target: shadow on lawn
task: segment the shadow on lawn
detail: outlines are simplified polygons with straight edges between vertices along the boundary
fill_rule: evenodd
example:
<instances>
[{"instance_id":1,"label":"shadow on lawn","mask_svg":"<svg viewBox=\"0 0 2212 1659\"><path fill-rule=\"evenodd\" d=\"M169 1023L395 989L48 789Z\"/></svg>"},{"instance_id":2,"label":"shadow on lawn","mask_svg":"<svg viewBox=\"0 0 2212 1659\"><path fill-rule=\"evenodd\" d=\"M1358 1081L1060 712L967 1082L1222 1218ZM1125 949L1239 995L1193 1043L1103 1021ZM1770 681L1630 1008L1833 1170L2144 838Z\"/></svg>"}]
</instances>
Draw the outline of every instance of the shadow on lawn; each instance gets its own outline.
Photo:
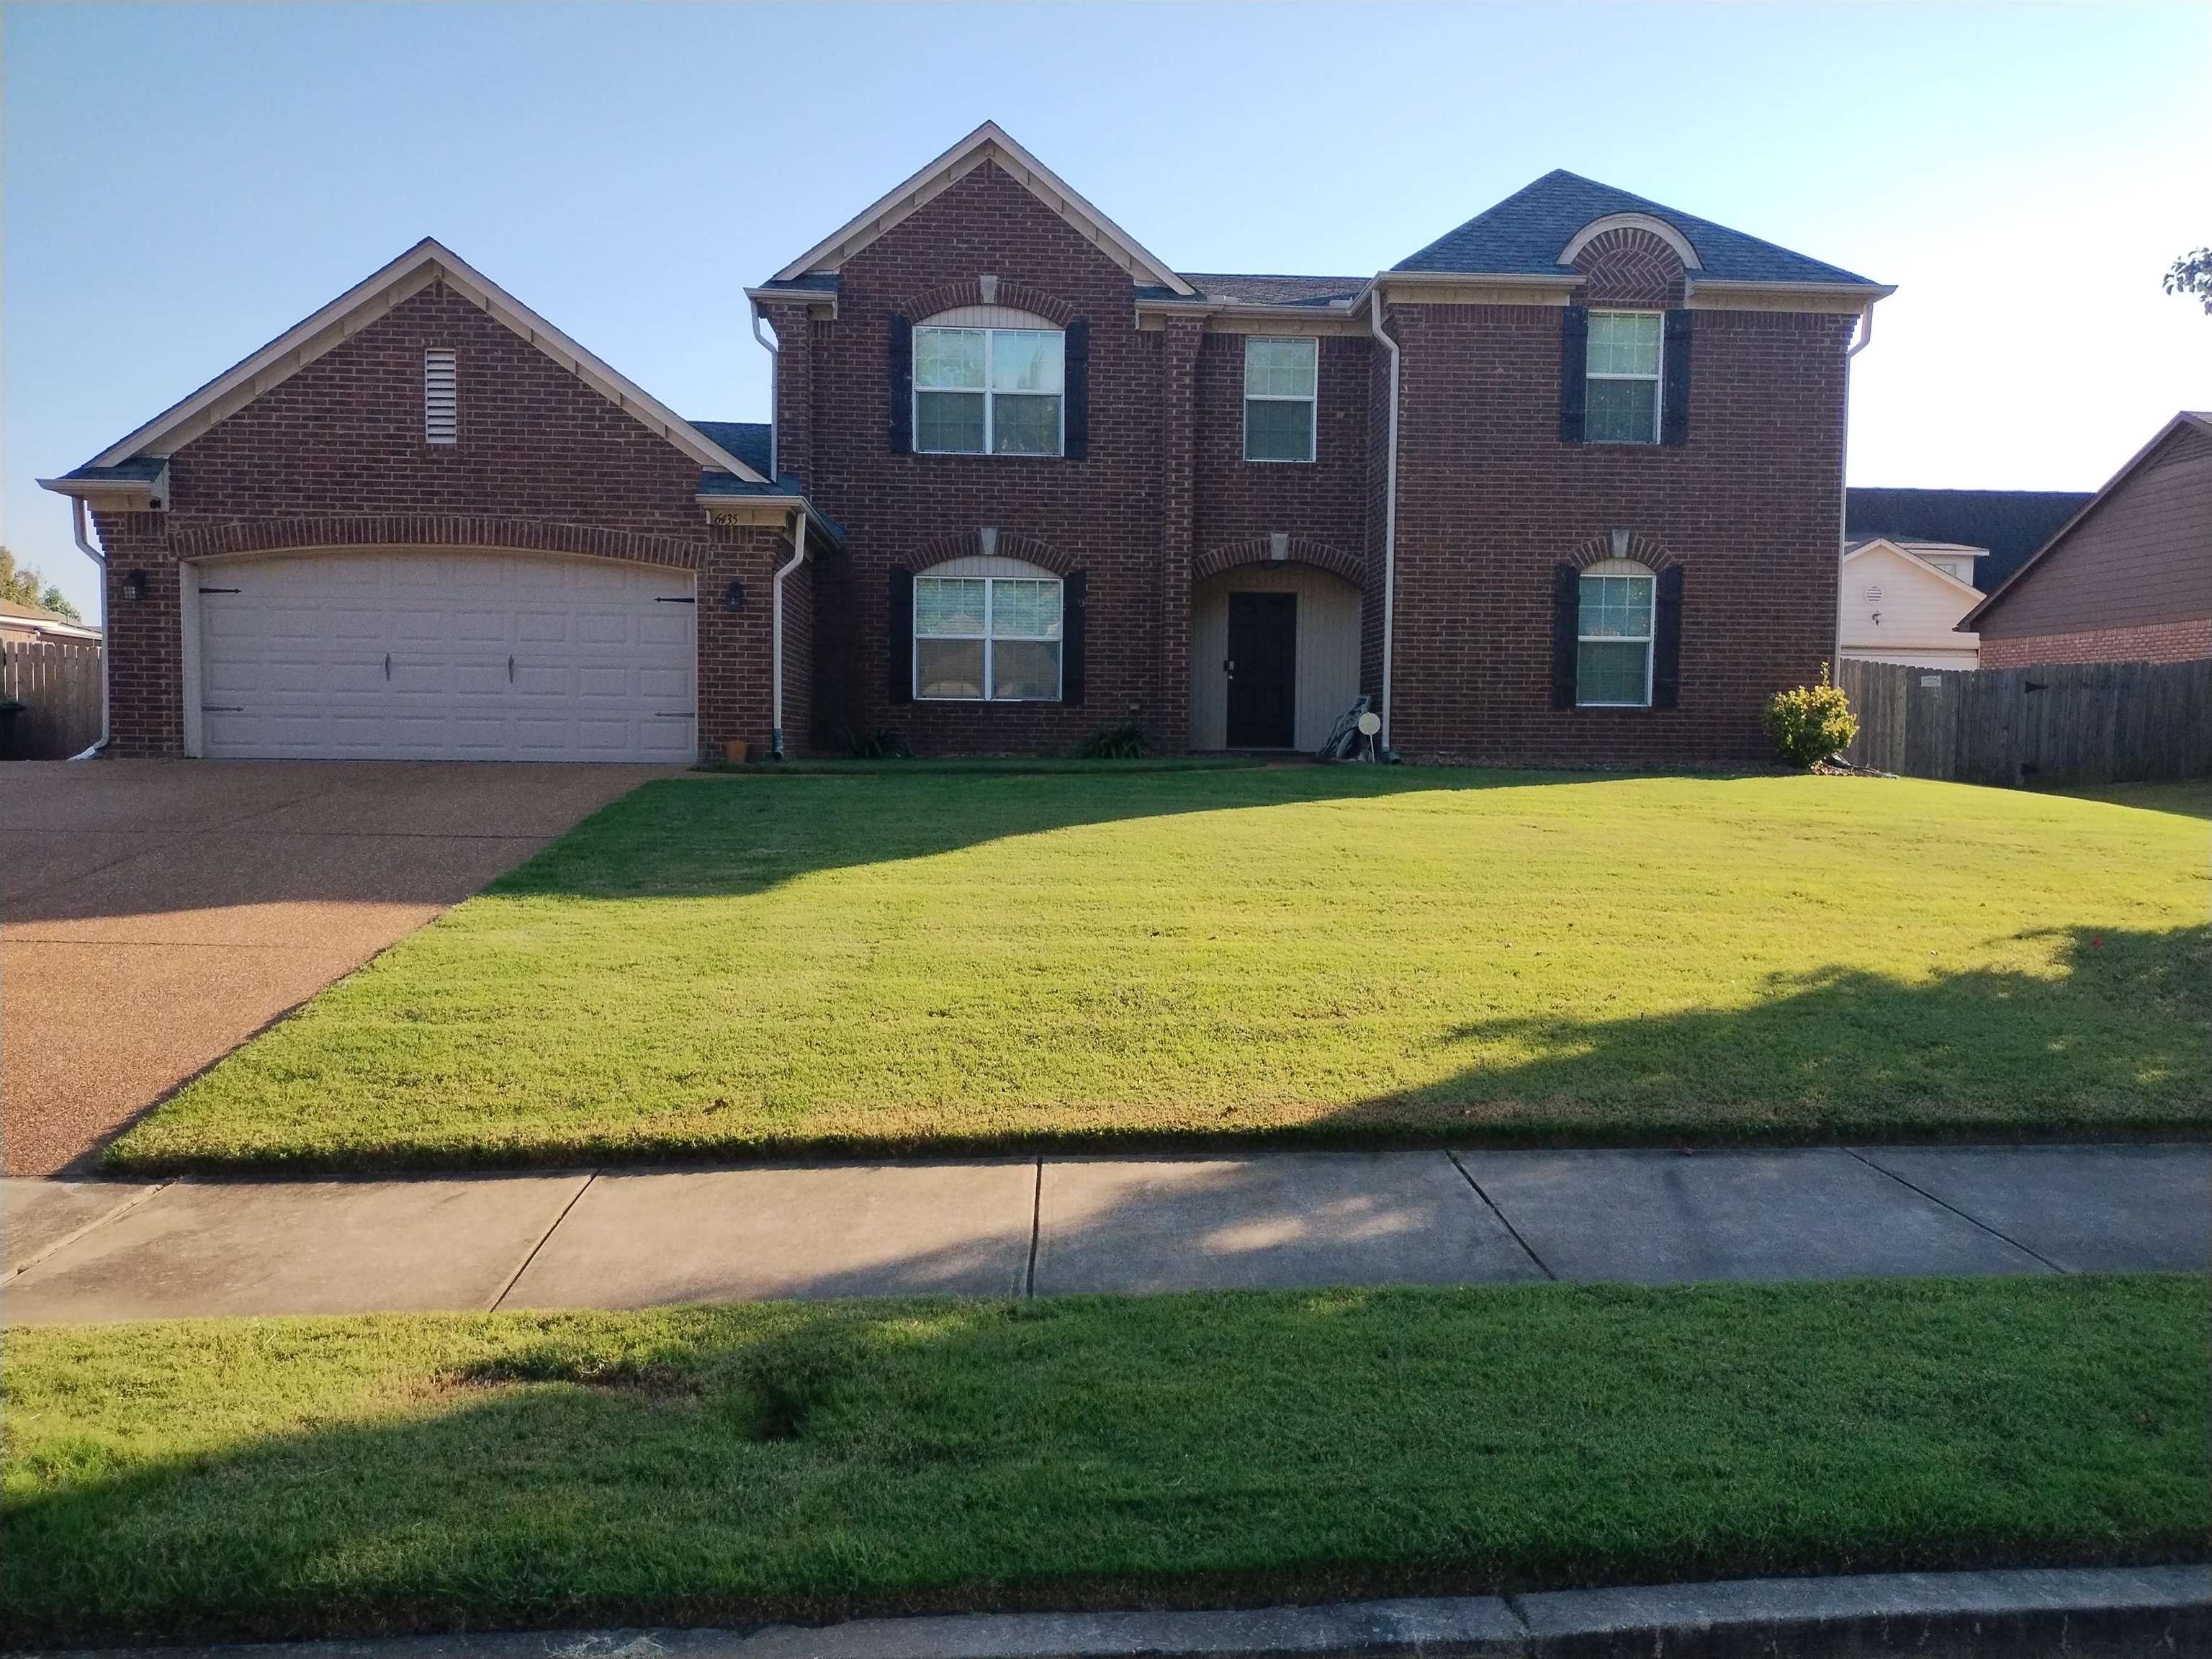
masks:
<instances>
[{"instance_id":1,"label":"shadow on lawn","mask_svg":"<svg viewBox=\"0 0 2212 1659\"><path fill-rule=\"evenodd\" d=\"M596 1315L389 1325L393 1359L319 1322L179 1342L142 1385L154 1401L193 1374L300 1366L300 1401L329 1399L277 1428L140 1462L127 1431L41 1437L10 1483L5 1619L19 1641L239 1639L421 1629L731 1622L984 1607L1198 1605L1792 1572L2185 1559L2202 1540L2200 1325L2176 1314L2186 1294L2158 1285L2045 1283L1976 1289L1893 1283L1741 1291L1543 1287L1509 1295L1349 1291L1247 1299L674 1310L646 1324ZM363 1382L323 1368L366 1358ZM112 1376L116 1353L93 1347L93 1371Z\"/></svg>"},{"instance_id":2,"label":"shadow on lawn","mask_svg":"<svg viewBox=\"0 0 2212 1659\"><path fill-rule=\"evenodd\" d=\"M1630 781L1638 775L1313 765L1250 770L993 775L921 771L902 775L799 774L760 778L680 780L645 786L601 811L495 884L489 891L511 895L602 898L744 896L821 871L921 859L1009 839L1130 820L1433 794ZM1699 781L1723 787L1732 780L1717 775Z\"/></svg>"}]
</instances>

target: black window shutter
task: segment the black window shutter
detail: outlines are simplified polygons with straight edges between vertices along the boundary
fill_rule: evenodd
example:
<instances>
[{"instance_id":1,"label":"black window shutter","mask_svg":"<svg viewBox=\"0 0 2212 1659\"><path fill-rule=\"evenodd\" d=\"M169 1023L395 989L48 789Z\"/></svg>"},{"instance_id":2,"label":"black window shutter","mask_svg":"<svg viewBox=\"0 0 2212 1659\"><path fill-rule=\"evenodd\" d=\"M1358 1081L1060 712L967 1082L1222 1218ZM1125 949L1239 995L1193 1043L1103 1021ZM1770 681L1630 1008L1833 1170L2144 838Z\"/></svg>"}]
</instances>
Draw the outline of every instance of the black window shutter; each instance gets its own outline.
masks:
<instances>
[{"instance_id":1,"label":"black window shutter","mask_svg":"<svg viewBox=\"0 0 2212 1659\"><path fill-rule=\"evenodd\" d=\"M895 315L889 320L889 428L890 453L902 454L913 452L913 326L905 317Z\"/></svg>"},{"instance_id":2,"label":"black window shutter","mask_svg":"<svg viewBox=\"0 0 2212 1659\"><path fill-rule=\"evenodd\" d=\"M894 703L911 702L914 696L914 574L908 568L895 567L889 570L887 631L889 660L887 689L890 701Z\"/></svg>"},{"instance_id":3,"label":"black window shutter","mask_svg":"<svg viewBox=\"0 0 2212 1659\"><path fill-rule=\"evenodd\" d=\"M1663 386L1661 441L1663 445L1680 446L1686 443L1688 435L1692 358L1692 313L1686 309L1674 309L1665 313Z\"/></svg>"},{"instance_id":4,"label":"black window shutter","mask_svg":"<svg viewBox=\"0 0 2212 1659\"><path fill-rule=\"evenodd\" d=\"M1088 445L1088 319L1078 318L1068 322L1064 334L1064 417L1065 455L1071 459L1086 459Z\"/></svg>"},{"instance_id":5,"label":"black window shutter","mask_svg":"<svg viewBox=\"0 0 2212 1659\"><path fill-rule=\"evenodd\" d=\"M1563 311L1560 381L1560 441L1577 445L1584 441L1587 384L1588 308L1571 305Z\"/></svg>"},{"instance_id":6,"label":"black window shutter","mask_svg":"<svg viewBox=\"0 0 2212 1659\"><path fill-rule=\"evenodd\" d=\"M1654 708L1673 708L1678 706L1680 683L1680 657L1684 569L1677 564L1660 571L1656 582L1651 704Z\"/></svg>"},{"instance_id":7,"label":"black window shutter","mask_svg":"<svg viewBox=\"0 0 2212 1659\"><path fill-rule=\"evenodd\" d=\"M1067 574L1063 581L1063 617L1061 676L1063 704L1083 704L1085 697L1085 647L1087 610L1087 573L1079 570Z\"/></svg>"},{"instance_id":8,"label":"black window shutter","mask_svg":"<svg viewBox=\"0 0 2212 1659\"><path fill-rule=\"evenodd\" d=\"M1580 569L1572 564L1559 563L1553 567L1553 669L1552 706L1556 708L1571 708L1576 705L1578 652Z\"/></svg>"}]
</instances>

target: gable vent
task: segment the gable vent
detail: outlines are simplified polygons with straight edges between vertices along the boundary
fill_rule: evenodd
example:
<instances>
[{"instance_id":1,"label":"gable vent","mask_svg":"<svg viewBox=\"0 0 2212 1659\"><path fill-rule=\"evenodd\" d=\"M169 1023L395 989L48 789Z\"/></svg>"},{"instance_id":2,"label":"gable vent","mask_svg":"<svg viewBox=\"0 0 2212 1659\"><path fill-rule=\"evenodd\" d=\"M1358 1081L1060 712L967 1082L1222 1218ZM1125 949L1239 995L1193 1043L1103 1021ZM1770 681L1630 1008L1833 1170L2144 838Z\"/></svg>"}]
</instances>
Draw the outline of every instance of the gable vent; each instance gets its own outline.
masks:
<instances>
[{"instance_id":1,"label":"gable vent","mask_svg":"<svg viewBox=\"0 0 2212 1659\"><path fill-rule=\"evenodd\" d=\"M1879 605L1881 602L1881 589L1877 586L1871 586L1865 589L1864 602L1869 605Z\"/></svg>"},{"instance_id":2,"label":"gable vent","mask_svg":"<svg viewBox=\"0 0 2212 1659\"><path fill-rule=\"evenodd\" d=\"M428 349L424 356L425 441L434 445L453 445L458 442L458 371L456 353L450 349Z\"/></svg>"}]
</instances>

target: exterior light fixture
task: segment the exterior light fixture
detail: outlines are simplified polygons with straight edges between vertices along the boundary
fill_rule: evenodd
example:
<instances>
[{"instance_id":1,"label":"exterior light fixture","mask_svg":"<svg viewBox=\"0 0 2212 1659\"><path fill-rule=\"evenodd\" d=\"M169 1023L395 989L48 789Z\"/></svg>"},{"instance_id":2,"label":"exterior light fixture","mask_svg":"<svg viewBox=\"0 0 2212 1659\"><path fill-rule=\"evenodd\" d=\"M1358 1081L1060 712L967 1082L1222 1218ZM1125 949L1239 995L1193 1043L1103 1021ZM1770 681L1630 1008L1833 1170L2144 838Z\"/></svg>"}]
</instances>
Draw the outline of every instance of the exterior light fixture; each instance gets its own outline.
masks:
<instances>
[{"instance_id":1,"label":"exterior light fixture","mask_svg":"<svg viewBox=\"0 0 2212 1659\"><path fill-rule=\"evenodd\" d=\"M745 591L742 580L733 579L728 585L723 596L723 609L732 614L742 612L745 608Z\"/></svg>"},{"instance_id":2,"label":"exterior light fixture","mask_svg":"<svg viewBox=\"0 0 2212 1659\"><path fill-rule=\"evenodd\" d=\"M125 575L122 585L125 596L133 602L142 601L146 598L149 586L147 574L142 569L133 569Z\"/></svg>"}]
</instances>

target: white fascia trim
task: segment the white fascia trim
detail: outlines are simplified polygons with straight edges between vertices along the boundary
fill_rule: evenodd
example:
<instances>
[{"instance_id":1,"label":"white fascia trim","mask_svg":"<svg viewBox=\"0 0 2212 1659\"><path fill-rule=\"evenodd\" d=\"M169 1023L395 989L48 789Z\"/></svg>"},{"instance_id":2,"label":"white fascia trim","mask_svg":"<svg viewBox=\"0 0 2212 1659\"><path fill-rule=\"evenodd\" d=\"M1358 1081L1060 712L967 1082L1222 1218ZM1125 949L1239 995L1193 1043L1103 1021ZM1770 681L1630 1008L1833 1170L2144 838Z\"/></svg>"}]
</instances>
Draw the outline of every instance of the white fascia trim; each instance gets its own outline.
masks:
<instances>
[{"instance_id":1,"label":"white fascia trim","mask_svg":"<svg viewBox=\"0 0 2212 1659\"><path fill-rule=\"evenodd\" d=\"M768 286L744 289L746 298L756 302L803 303L811 306L828 306L833 319L837 313L838 296L835 290Z\"/></svg>"},{"instance_id":2,"label":"white fascia trim","mask_svg":"<svg viewBox=\"0 0 2212 1659\"><path fill-rule=\"evenodd\" d=\"M477 272L433 239L427 238L378 271L88 462L106 466L145 453L184 431L240 392L238 404L248 403L435 281L445 280L491 316L709 470L730 472L750 482L768 482L635 385Z\"/></svg>"},{"instance_id":3,"label":"white fascia trim","mask_svg":"<svg viewBox=\"0 0 2212 1659\"><path fill-rule=\"evenodd\" d=\"M1196 290L1013 140L995 122L986 122L789 264L775 273L771 283L781 283L807 274L830 272L982 162L993 160L1091 240L1118 254L1125 266L1181 295L1193 295Z\"/></svg>"},{"instance_id":4,"label":"white fascia trim","mask_svg":"<svg viewBox=\"0 0 2212 1659\"><path fill-rule=\"evenodd\" d=\"M1613 229L1639 228L1658 237L1674 251L1688 270L1702 270L1701 263L1694 248L1675 228L1661 218L1644 213L1631 211L1605 215L1585 224L1567 243L1559 257L1559 264L1569 265L1594 239Z\"/></svg>"},{"instance_id":5,"label":"white fascia trim","mask_svg":"<svg viewBox=\"0 0 2212 1659\"><path fill-rule=\"evenodd\" d=\"M1916 556L1907 549L1884 538L1876 538L1844 554L1841 563L1847 564L1864 554L1881 550L1887 550L1906 561L1917 574L1934 579L1974 599L1978 602L1985 596L1971 584L1951 575Z\"/></svg>"},{"instance_id":6,"label":"white fascia trim","mask_svg":"<svg viewBox=\"0 0 2212 1659\"><path fill-rule=\"evenodd\" d=\"M1751 296L1814 296L1856 299L1869 305L1896 294L1896 285L1819 282L1775 282L1701 277L1695 283L1696 291Z\"/></svg>"},{"instance_id":7,"label":"white fascia trim","mask_svg":"<svg viewBox=\"0 0 2212 1659\"><path fill-rule=\"evenodd\" d=\"M1256 318L1319 319L1358 319L1349 301L1329 301L1322 307L1197 299L1178 300L1139 300L1136 308L1139 314L1158 313L1199 316L1245 316Z\"/></svg>"},{"instance_id":8,"label":"white fascia trim","mask_svg":"<svg viewBox=\"0 0 2212 1659\"><path fill-rule=\"evenodd\" d=\"M1378 289L1388 303L1389 289L1452 287L1522 288L1541 291L1565 291L1577 287L1583 279L1578 272L1558 274L1537 273L1417 272L1388 270L1378 272L1346 303L1354 312L1368 304Z\"/></svg>"},{"instance_id":9,"label":"white fascia trim","mask_svg":"<svg viewBox=\"0 0 2212 1659\"><path fill-rule=\"evenodd\" d=\"M153 500L167 498L168 471L166 465L152 480L86 479L64 477L35 479L40 488L58 494L125 509L147 507Z\"/></svg>"}]
</instances>

